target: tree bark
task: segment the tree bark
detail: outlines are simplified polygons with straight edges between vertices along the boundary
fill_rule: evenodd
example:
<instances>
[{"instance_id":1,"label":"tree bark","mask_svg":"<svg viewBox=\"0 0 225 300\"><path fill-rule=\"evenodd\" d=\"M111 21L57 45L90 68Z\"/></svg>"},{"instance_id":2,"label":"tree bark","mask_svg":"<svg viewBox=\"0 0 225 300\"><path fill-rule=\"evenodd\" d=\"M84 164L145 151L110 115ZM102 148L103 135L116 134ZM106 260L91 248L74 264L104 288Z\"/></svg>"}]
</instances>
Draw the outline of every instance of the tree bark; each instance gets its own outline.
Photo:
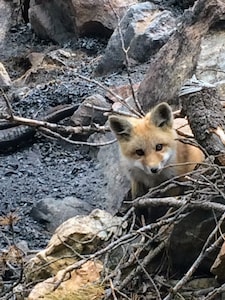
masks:
<instances>
[{"instance_id":1,"label":"tree bark","mask_svg":"<svg viewBox=\"0 0 225 300\"><path fill-rule=\"evenodd\" d=\"M151 63L148 71L138 90L138 98L143 108L143 110L147 112L150 108L161 101L165 101L174 104L174 99L177 99L178 92L186 80L192 77L195 68L197 63L198 56L200 52L200 45L202 37L207 33L210 27L218 21L225 19L225 2L222 0L197 0L193 7L185 12L181 19L181 22L176 31L164 46L160 50L153 61Z\"/></svg>"},{"instance_id":2,"label":"tree bark","mask_svg":"<svg viewBox=\"0 0 225 300\"><path fill-rule=\"evenodd\" d=\"M220 165L225 165L225 126L224 113L219 98L216 88L207 84L204 87L204 83L200 81L198 87L196 84L196 80L193 89L198 89L198 91L184 93L180 97L181 102L182 106L182 114L187 116L190 126L195 137L197 141L205 150L207 154L215 156L217 161ZM191 89L190 84L188 86L189 92ZM185 91L185 87L184 85L183 91Z\"/></svg>"}]
</instances>

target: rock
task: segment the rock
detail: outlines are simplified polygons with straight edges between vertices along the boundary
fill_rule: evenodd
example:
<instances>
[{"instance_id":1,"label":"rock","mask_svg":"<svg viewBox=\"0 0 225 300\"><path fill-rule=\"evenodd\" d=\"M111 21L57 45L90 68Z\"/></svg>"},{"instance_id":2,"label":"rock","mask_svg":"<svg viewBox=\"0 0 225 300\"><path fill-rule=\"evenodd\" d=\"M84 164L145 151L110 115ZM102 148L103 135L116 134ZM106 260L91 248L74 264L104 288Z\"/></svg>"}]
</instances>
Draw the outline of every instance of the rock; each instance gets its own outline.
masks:
<instances>
[{"instance_id":1,"label":"rock","mask_svg":"<svg viewBox=\"0 0 225 300\"><path fill-rule=\"evenodd\" d=\"M137 0L114 0L110 1L106 0L81 0L83 1L77 0L72 0L73 12L73 16L75 16L77 29L80 36L84 35L103 36L107 36L109 37L117 26L118 22L117 18L121 19L128 8L131 5L138 2Z\"/></svg>"},{"instance_id":2,"label":"rock","mask_svg":"<svg viewBox=\"0 0 225 300\"><path fill-rule=\"evenodd\" d=\"M220 281L221 282L225 282L225 242L224 242L217 257L212 266L210 270L216 277L216 279Z\"/></svg>"},{"instance_id":3,"label":"rock","mask_svg":"<svg viewBox=\"0 0 225 300\"><path fill-rule=\"evenodd\" d=\"M62 44L72 40L76 39L77 35L76 26L75 21L71 13L71 1L63 1L51 0L47 1L43 0L31 0L30 3L29 16L29 20L33 29L37 35L43 39L51 40L57 43Z\"/></svg>"},{"instance_id":4,"label":"rock","mask_svg":"<svg viewBox=\"0 0 225 300\"><path fill-rule=\"evenodd\" d=\"M223 101L225 101L225 80L224 80L217 82L216 85L219 96L219 98Z\"/></svg>"},{"instance_id":5,"label":"rock","mask_svg":"<svg viewBox=\"0 0 225 300\"><path fill-rule=\"evenodd\" d=\"M11 24L11 19L12 11L10 2L2 0L0 0L0 49L4 46L5 40L7 37L7 33Z\"/></svg>"},{"instance_id":6,"label":"rock","mask_svg":"<svg viewBox=\"0 0 225 300\"><path fill-rule=\"evenodd\" d=\"M138 1L128 0L115 0L111 1L103 0L95 0L97 1L87 0L80 1L76 0L70 1L51 0L47 1L43 0L31 0L30 4L29 15L30 22L36 34L45 39L50 39L61 44L76 39L76 37L84 35L101 36L105 36L109 37L112 33L118 22L117 17L121 18L129 6Z\"/></svg>"},{"instance_id":7,"label":"rock","mask_svg":"<svg viewBox=\"0 0 225 300\"><path fill-rule=\"evenodd\" d=\"M76 216L67 220L58 227L49 242L46 248L29 261L26 270L26 278L33 281L36 280L45 279L53 275L56 275L59 270L76 262L80 256L92 253L101 247L101 245L109 239L113 233L121 234L123 229L127 226L127 223L123 221L123 219L119 217L114 217L110 214L102 210L97 209L93 211L87 216Z\"/></svg>"},{"instance_id":8,"label":"rock","mask_svg":"<svg viewBox=\"0 0 225 300\"><path fill-rule=\"evenodd\" d=\"M77 198L73 196L70 196L63 199L58 199L51 197L47 197L37 202L32 208L30 214L33 218L35 220L42 224L45 224L47 231L53 232L61 224L68 219L77 215L83 215L87 214L91 212L93 208L88 203Z\"/></svg>"},{"instance_id":9,"label":"rock","mask_svg":"<svg viewBox=\"0 0 225 300\"><path fill-rule=\"evenodd\" d=\"M169 256L171 260L172 268L172 272L177 272L179 269L179 273L183 274L187 271L196 259L200 253L205 242L212 230L215 228L216 224L215 216L212 212L199 209L196 209L189 214L174 225L174 228L171 234L169 249ZM197 271L201 273L209 273L212 264L216 257L217 253L214 252L207 256L203 261Z\"/></svg>"},{"instance_id":10,"label":"rock","mask_svg":"<svg viewBox=\"0 0 225 300\"><path fill-rule=\"evenodd\" d=\"M225 29L214 29L209 32L204 38L201 43L201 52L198 61L196 75L198 79L211 83L215 83L220 81L225 80L225 53L224 49L225 41Z\"/></svg>"},{"instance_id":11,"label":"rock","mask_svg":"<svg viewBox=\"0 0 225 300\"><path fill-rule=\"evenodd\" d=\"M43 299L41 298L58 300L65 299L80 299L84 300L93 299L102 299L104 294L104 290L103 286L99 282L101 273L103 266L101 262L93 261L89 261L84 264L80 268L69 273L59 287L54 291L54 285L61 277L63 270L58 272L56 276L48 279L43 282L36 284L28 296L28 300ZM46 294L47 298L45 298Z\"/></svg>"},{"instance_id":12,"label":"rock","mask_svg":"<svg viewBox=\"0 0 225 300\"><path fill-rule=\"evenodd\" d=\"M196 0L167 0L163 2L167 2L167 5L170 5L177 6L184 10L184 9L188 9L189 7L193 6L193 5L195 1Z\"/></svg>"},{"instance_id":13,"label":"rock","mask_svg":"<svg viewBox=\"0 0 225 300\"><path fill-rule=\"evenodd\" d=\"M105 117L104 115L104 111L99 110L94 108L94 106L107 109L110 109L111 105L108 103L104 97L98 94L95 94L88 97L83 101L79 107L74 113L71 118L71 121L74 126L84 126L89 125L92 123L96 123L102 125L104 125L107 119L106 115ZM91 105L92 107L87 106L87 105Z\"/></svg>"},{"instance_id":14,"label":"rock","mask_svg":"<svg viewBox=\"0 0 225 300\"><path fill-rule=\"evenodd\" d=\"M40 67L43 63L45 56L45 54L44 53L34 52L30 52L32 53L28 54L27 58L28 58L30 65L31 63L32 68L36 68Z\"/></svg>"},{"instance_id":15,"label":"rock","mask_svg":"<svg viewBox=\"0 0 225 300\"><path fill-rule=\"evenodd\" d=\"M129 49L128 54L129 60L132 60L143 63L150 59L166 42L175 29L176 27L176 22L171 12L159 10L156 6L148 2L144 2L132 6L127 12L121 21L120 26L113 33L108 43L105 53L99 62L95 70L95 74L99 76L104 75L110 72L115 71L123 66L125 59L125 53L121 43L120 30L123 36L125 49Z\"/></svg>"},{"instance_id":16,"label":"rock","mask_svg":"<svg viewBox=\"0 0 225 300\"><path fill-rule=\"evenodd\" d=\"M9 88L12 84L11 80L3 64L0 61L0 88L5 89Z\"/></svg>"},{"instance_id":17,"label":"rock","mask_svg":"<svg viewBox=\"0 0 225 300\"><path fill-rule=\"evenodd\" d=\"M106 179L107 184L104 188L104 192L107 204L107 211L113 214L117 213L121 206L123 201L126 197L130 189L130 182L125 175L122 168L120 161L119 152L117 143L115 143L110 145L104 146L100 148L97 158L101 165L103 174ZM112 134L110 134L110 139L113 139Z\"/></svg>"}]
</instances>

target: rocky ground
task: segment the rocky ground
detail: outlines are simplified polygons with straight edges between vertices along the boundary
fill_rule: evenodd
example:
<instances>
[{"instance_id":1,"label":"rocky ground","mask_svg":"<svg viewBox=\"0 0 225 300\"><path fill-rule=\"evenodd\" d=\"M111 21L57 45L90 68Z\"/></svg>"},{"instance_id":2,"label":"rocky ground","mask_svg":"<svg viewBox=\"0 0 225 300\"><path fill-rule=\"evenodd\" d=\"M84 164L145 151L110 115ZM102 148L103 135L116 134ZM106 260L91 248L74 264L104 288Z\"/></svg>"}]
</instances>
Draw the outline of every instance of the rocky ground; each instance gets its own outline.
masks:
<instances>
[{"instance_id":1,"label":"rocky ground","mask_svg":"<svg viewBox=\"0 0 225 300\"><path fill-rule=\"evenodd\" d=\"M60 200L67 196L74 196L84 203L81 211L87 212L97 207L103 209L107 207L104 194L105 179L101 171L101 167L96 158L96 149L86 146L74 146L37 135L35 141L13 152L0 155L0 174L1 178L0 191L0 207L1 215L5 215L10 212L16 212L20 219L14 228L14 235L16 242L23 240L27 242L30 249L42 248L47 244L50 234L46 229L46 224L35 221L30 214L33 207L40 200L48 196ZM61 104L79 104L84 99L95 92L105 93L92 83L86 82L80 79L75 79L72 72L60 69L56 71L43 71L32 74L29 79L23 87L12 89L9 93L14 111L18 114L26 117L33 116L37 113L41 116L48 108ZM40 40L36 37L28 25L20 23L11 27L7 35L6 42L1 47L0 60L5 66L12 80L16 80L26 72L30 67L27 55L31 52L42 52L46 53L52 50L56 50L61 47ZM66 45L63 50L75 53L68 62L74 71L86 76L91 76L96 61L106 45L106 41L92 38L87 39L83 38L71 49L70 45ZM128 83L126 71L99 79L107 86ZM139 69L133 68L131 74L133 81L140 81L147 66L142 65ZM9 229L3 228L1 232L1 247L7 246L12 235ZM46 220L49 217L46 212Z\"/></svg>"}]
</instances>

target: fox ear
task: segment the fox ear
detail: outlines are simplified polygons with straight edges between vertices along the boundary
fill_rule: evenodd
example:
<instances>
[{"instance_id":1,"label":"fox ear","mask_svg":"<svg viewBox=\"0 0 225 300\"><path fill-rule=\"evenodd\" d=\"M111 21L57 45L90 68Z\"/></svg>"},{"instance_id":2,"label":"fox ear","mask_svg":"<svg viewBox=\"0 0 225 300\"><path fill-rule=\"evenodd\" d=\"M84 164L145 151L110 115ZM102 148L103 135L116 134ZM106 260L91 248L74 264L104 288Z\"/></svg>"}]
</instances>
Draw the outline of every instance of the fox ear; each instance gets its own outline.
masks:
<instances>
[{"instance_id":1,"label":"fox ear","mask_svg":"<svg viewBox=\"0 0 225 300\"><path fill-rule=\"evenodd\" d=\"M173 117L171 108L167 103L163 102L163 103L157 105L151 112L151 120L155 126L160 127L172 127L173 125Z\"/></svg>"},{"instance_id":2,"label":"fox ear","mask_svg":"<svg viewBox=\"0 0 225 300\"><path fill-rule=\"evenodd\" d=\"M110 116L109 119L110 126L112 130L116 135L118 139L128 139L130 136L131 131L132 127L131 123L126 119L122 117L118 116Z\"/></svg>"}]
</instances>

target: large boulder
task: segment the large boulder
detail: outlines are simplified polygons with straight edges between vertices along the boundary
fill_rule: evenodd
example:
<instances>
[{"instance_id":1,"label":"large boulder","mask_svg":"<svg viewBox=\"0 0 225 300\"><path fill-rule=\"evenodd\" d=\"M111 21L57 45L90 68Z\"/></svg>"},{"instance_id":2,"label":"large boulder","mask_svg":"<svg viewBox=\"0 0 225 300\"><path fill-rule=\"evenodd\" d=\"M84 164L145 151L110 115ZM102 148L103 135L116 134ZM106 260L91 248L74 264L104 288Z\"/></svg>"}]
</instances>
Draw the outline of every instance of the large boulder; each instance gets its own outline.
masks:
<instances>
[{"instance_id":1,"label":"large boulder","mask_svg":"<svg viewBox=\"0 0 225 300\"><path fill-rule=\"evenodd\" d=\"M122 67L125 61L125 50L128 49L127 55L130 61L136 61L142 63L150 59L165 43L176 28L176 20L170 11L166 10L162 11L155 5L149 2L145 2L134 5L129 9L112 35L108 43L105 53L99 62L96 68L95 73L100 76L116 70L121 67ZM124 41L124 49L121 40L121 34Z\"/></svg>"},{"instance_id":2,"label":"large boulder","mask_svg":"<svg viewBox=\"0 0 225 300\"><path fill-rule=\"evenodd\" d=\"M222 26L218 27L219 28L215 28L206 35L202 41L201 46L201 51L198 62L197 66L197 70L196 74L198 79L208 82L212 83L216 83L220 81L225 80L225 52L224 48L225 42L225 31Z\"/></svg>"},{"instance_id":3,"label":"large boulder","mask_svg":"<svg viewBox=\"0 0 225 300\"><path fill-rule=\"evenodd\" d=\"M128 0L115 0L111 1L103 0L84 0L80 1L76 0L65 1L59 0L30 0L29 19L32 27L37 35L44 39L49 39L61 44L72 40L81 35L106 36L110 36L118 24L117 17L121 18L129 6L138 1Z\"/></svg>"}]
</instances>

